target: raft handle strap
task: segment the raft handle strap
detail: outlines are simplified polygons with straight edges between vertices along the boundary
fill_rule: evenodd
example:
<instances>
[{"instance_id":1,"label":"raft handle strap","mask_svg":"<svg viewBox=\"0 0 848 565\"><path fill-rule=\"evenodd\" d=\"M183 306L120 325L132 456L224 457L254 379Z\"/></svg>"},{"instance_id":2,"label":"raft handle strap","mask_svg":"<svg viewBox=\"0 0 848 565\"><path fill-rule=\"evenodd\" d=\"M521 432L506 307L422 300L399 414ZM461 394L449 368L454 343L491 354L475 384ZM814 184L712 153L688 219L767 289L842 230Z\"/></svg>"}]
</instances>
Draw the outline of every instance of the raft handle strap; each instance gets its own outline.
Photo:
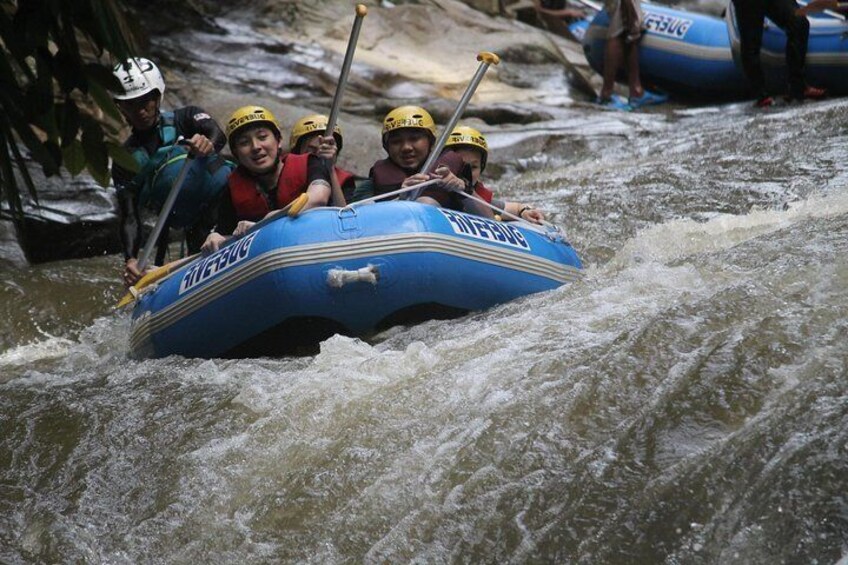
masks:
<instances>
[{"instance_id":1,"label":"raft handle strap","mask_svg":"<svg viewBox=\"0 0 848 565\"><path fill-rule=\"evenodd\" d=\"M490 208L502 216L508 217L519 222L530 230L545 236L554 241L559 240L565 240L561 227L543 220L542 225L545 229L540 228L538 224L525 220L494 205L473 194L469 194L459 189L453 189L454 192L466 198L472 199ZM420 189L439 183L443 180L438 178L421 183L355 202L348 205L340 210L340 213L347 209L352 209L358 206L374 202L383 199Z\"/></svg>"},{"instance_id":2,"label":"raft handle strap","mask_svg":"<svg viewBox=\"0 0 848 565\"><path fill-rule=\"evenodd\" d=\"M340 288L350 283L361 282L366 282L376 286L379 279L379 270L377 266L369 264L365 267L354 270L348 270L336 268L329 270L327 274L327 284L333 288Z\"/></svg>"}]
</instances>

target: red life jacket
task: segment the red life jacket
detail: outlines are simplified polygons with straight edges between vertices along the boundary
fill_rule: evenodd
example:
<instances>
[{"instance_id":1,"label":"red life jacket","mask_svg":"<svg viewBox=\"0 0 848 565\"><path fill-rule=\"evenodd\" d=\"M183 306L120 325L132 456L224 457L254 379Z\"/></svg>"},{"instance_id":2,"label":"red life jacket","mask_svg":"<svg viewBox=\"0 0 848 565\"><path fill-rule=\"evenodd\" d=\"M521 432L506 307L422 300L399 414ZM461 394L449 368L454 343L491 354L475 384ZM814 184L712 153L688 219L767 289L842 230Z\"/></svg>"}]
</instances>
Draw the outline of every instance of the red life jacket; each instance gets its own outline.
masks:
<instances>
[{"instance_id":1,"label":"red life jacket","mask_svg":"<svg viewBox=\"0 0 848 565\"><path fill-rule=\"evenodd\" d=\"M342 169L338 167L334 167L335 172L339 183L339 186L344 188L348 182L352 182L355 177L353 173Z\"/></svg>"},{"instance_id":2,"label":"red life jacket","mask_svg":"<svg viewBox=\"0 0 848 565\"><path fill-rule=\"evenodd\" d=\"M494 192L487 188L478 180L474 187L474 190L477 195L488 203L492 203Z\"/></svg>"},{"instance_id":3,"label":"red life jacket","mask_svg":"<svg viewBox=\"0 0 848 565\"><path fill-rule=\"evenodd\" d=\"M308 155L300 155L288 154L282 158L283 168L277 183L276 198L273 209L269 204L266 194L261 191L253 177L240 166L235 169L228 179L230 197L238 219L242 220L257 221L274 209L279 209L293 201L296 197L305 192L308 186L307 167Z\"/></svg>"}]
</instances>

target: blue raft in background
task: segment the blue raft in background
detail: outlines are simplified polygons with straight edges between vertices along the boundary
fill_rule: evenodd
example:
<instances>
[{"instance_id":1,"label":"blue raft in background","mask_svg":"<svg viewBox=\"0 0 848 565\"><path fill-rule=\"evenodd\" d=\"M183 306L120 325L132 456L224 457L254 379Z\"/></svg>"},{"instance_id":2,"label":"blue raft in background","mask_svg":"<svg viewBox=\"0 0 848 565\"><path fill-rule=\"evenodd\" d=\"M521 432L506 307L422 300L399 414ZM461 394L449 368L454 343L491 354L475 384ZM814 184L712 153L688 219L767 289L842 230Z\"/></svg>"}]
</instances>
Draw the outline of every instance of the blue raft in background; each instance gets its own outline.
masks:
<instances>
[{"instance_id":1,"label":"blue raft in background","mask_svg":"<svg viewBox=\"0 0 848 565\"><path fill-rule=\"evenodd\" d=\"M805 77L808 84L828 90L830 94L841 95L848 94L848 22L844 19L824 13L809 15L810 29L805 69ZM788 83L785 56L786 37L783 31L770 21L766 19L760 55L767 87L771 93L786 93ZM732 51L735 59L741 62L740 55L741 45L733 5L729 3L725 16Z\"/></svg>"},{"instance_id":2,"label":"blue raft in background","mask_svg":"<svg viewBox=\"0 0 848 565\"><path fill-rule=\"evenodd\" d=\"M554 289L580 277L582 265L576 253L558 230L511 222L500 222L412 202L388 202L352 208L319 208L305 212L295 219L284 218L271 222L211 255L182 268L140 296L133 311L130 338L131 354L136 357L161 357L174 354L189 357L242 357L287 354L337 333L360 336L395 325L428 319L456 317L470 311L483 310L528 294Z\"/></svg>"},{"instance_id":3,"label":"blue raft in background","mask_svg":"<svg viewBox=\"0 0 848 565\"><path fill-rule=\"evenodd\" d=\"M726 24L722 19L711 16L642 2L644 32L640 44L639 60L642 79L648 88L658 88L678 97L697 99L719 100L739 98L747 94L748 86L746 78L734 61ZM600 10L593 19L584 34L583 43L584 52L591 67L599 74L603 74L603 65L610 15L604 10Z\"/></svg>"},{"instance_id":4,"label":"blue raft in background","mask_svg":"<svg viewBox=\"0 0 848 565\"><path fill-rule=\"evenodd\" d=\"M640 69L643 80L649 88L658 88L680 98L713 101L738 99L752 96L741 65L739 35L732 3L728 2L724 19L642 2L645 29L640 44ZM848 94L848 21L826 14L809 15L810 33L806 63L806 77L809 84L826 89L832 94ZM774 93L784 93L787 87L785 56L786 35L771 21L766 19L761 54L768 89ZM571 27L587 27L574 33L582 35L584 52L592 68L602 75L609 18L607 12L601 9L588 24L579 22Z\"/></svg>"}]
</instances>

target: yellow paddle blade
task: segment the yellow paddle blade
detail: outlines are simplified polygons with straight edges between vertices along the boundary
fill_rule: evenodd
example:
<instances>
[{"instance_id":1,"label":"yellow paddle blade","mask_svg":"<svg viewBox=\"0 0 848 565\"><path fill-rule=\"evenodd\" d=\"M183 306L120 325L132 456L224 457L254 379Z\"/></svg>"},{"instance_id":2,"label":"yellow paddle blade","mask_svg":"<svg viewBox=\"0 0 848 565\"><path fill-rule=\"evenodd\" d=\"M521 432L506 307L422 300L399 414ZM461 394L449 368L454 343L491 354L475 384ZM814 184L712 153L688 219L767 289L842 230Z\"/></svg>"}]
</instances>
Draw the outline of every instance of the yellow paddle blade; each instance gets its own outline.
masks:
<instances>
[{"instance_id":1,"label":"yellow paddle blade","mask_svg":"<svg viewBox=\"0 0 848 565\"><path fill-rule=\"evenodd\" d=\"M169 275L169 274L189 261L194 259L200 254L198 254L178 260L153 270L147 273L133 286L128 291L117 304L115 308L120 308L129 304L135 301L139 295L141 290L155 283ZM283 216L287 215L294 218L301 212L308 202L308 194L304 193L278 212ZM270 218L264 221L270 221Z\"/></svg>"},{"instance_id":2,"label":"yellow paddle blade","mask_svg":"<svg viewBox=\"0 0 848 565\"><path fill-rule=\"evenodd\" d=\"M116 306L116 308L120 308L135 301L141 290L163 278L171 272L169 264L153 270L144 275L136 284L132 286L124 297L120 300Z\"/></svg>"},{"instance_id":3,"label":"yellow paddle blade","mask_svg":"<svg viewBox=\"0 0 848 565\"><path fill-rule=\"evenodd\" d=\"M115 309L121 308L131 303L135 300L135 296L132 293L132 291L130 291L116 304Z\"/></svg>"},{"instance_id":4,"label":"yellow paddle blade","mask_svg":"<svg viewBox=\"0 0 848 565\"><path fill-rule=\"evenodd\" d=\"M307 194L303 193L296 199L288 205L287 215L293 218L298 216L308 202L309 199Z\"/></svg>"},{"instance_id":5,"label":"yellow paddle blade","mask_svg":"<svg viewBox=\"0 0 848 565\"><path fill-rule=\"evenodd\" d=\"M135 301L143 289L155 283L164 278L180 267L197 258L199 254L194 255L182 258L152 270L144 275L136 284L131 287L127 293L117 304L115 308L120 308L129 304Z\"/></svg>"}]
</instances>

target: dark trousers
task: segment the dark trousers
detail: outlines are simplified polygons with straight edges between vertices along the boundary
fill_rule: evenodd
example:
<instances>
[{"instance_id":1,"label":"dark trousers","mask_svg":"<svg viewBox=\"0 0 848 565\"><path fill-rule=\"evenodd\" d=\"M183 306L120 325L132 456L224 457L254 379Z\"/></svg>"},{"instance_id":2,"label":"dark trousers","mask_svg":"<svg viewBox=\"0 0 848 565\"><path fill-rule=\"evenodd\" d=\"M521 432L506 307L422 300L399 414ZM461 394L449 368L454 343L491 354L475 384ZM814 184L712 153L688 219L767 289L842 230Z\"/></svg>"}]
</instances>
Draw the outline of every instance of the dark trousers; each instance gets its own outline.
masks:
<instances>
[{"instance_id":1,"label":"dark trousers","mask_svg":"<svg viewBox=\"0 0 848 565\"><path fill-rule=\"evenodd\" d=\"M768 94L765 87L765 81L760 56L762 41L764 18L767 16L785 32L787 39L785 55L789 82L789 95L794 98L802 98L805 86L804 67L809 35L809 23L807 19L793 14L797 8L795 0L733 0L741 42L741 57L744 71L756 95L761 98Z\"/></svg>"},{"instance_id":2,"label":"dark trousers","mask_svg":"<svg viewBox=\"0 0 848 565\"><path fill-rule=\"evenodd\" d=\"M217 223L217 208L218 198L207 204L201 212L198 220L192 225L184 228L186 248L189 255L199 253L204 242L207 236ZM166 222L161 234L156 244L156 250L155 265L161 265L165 264L165 258L168 250L168 246L170 239L170 222Z\"/></svg>"}]
</instances>

